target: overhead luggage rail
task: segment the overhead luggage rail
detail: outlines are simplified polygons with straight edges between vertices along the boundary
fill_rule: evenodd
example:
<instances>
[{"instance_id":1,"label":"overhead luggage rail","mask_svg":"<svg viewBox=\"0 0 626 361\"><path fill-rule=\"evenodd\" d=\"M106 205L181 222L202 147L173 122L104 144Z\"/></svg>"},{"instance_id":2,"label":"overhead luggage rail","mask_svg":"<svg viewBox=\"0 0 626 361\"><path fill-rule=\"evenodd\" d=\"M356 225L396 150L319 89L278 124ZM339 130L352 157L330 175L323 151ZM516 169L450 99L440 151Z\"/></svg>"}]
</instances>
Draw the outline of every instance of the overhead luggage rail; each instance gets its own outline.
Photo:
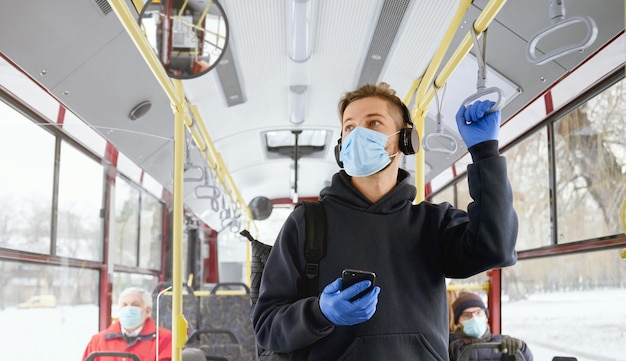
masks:
<instances>
[{"instance_id":1,"label":"overhead luggage rail","mask_svg":"<svg viewBox=\"0 0 626 361\"><path fill-rule=\"evenodd\" d=\"M583 50L589 46L596 40L598 33L598 28L595 22L591 17L585 16L578 16L565 18L565 12L564 0L548 0L551 25L535 34L531 39L528 45L526 55L529 62L537 65L541 65L570 53ZM537 46L540 40L557 31L582 22L586 27L587 31L584 38L579 42L563 46L548 52L541 56L537 56Z\"/></svg>"}]
</instances>

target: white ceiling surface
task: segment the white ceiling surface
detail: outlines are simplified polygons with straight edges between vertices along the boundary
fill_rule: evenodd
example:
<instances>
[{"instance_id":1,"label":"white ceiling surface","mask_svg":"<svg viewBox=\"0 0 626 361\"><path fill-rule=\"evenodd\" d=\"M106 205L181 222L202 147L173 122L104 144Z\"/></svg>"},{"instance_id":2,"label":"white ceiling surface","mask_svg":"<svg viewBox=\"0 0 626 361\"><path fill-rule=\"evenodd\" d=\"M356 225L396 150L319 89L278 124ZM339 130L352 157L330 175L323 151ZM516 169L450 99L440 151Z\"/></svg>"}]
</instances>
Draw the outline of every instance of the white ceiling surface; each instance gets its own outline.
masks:
<instances>
[{"instance_id":1,"label":"white ceiling surface","mask_svg":"<svg viewBox=\"0 0 626 361\"><path fill-rule=\"evenodd\" d=\"M302 64L289 59L289 1L259 2L222 2L231 26L230 46L235 56L246 103L228 108L223 107L225 102L218 87L207 87L208 83L203 79L184 81L189 101L197 105L201 113L207 115L204 121L218 149L233 149L222 154L237 185L241 188L245 200L261 194L270 198L290 197L290 172L288 166L294 162L288 159L272 161L267 165L259 133L271 129L296 129L289 121L289 86L303 84L310 86L306 102L306 120L299 128L325 129L333 132L332 142L339 138L339 120L337 112L337 103L342 94L356 87L364 55L367 51L382 3L378 1L351 0L347 1L322 1L315 4L314 13L312 50L310 59ZM401 34L392 47L390 56L381 77L391 84L403 98L414 77L424 72L457 6L455 1L434 2L425 0L413 2L408 10L410 21L403 21ZM305 159L301 160L298 187L298 195L309 197L317 195L324 184L337 170L331 145L327 150L325 160ZM217 76L212 74L211 82L217 81Z\"/></svg>"},{"instance_id":2,"label":"white ceiling surface","mask_svg":"<svg viewBox=\"0 0 626 361\"><path fill-rule=\"evenodd\" d=\"M246 204L254 197L291 198L292 159L267 159L261 133L269 130L320 129L331 131L324 158L302 158L299 162L298 197L316 197L338 168L334 160L333 147L339 135L339 122L336 107L341 94L356 88L384 0L314 0L312 27L312 54L306 62L297 63L289 59L290 1L221 0L230 24L230 47L245 102L228 108L216 70L198 79L183 80L188 101L196 105L211 137ZM169 101L114 13L100 14L94 0L22 1L0 0L0 52L46 88L59 100L98 131L123 153L168 189L172 187L173 116ZM566 16L587 15L597 20L599 37L585 52L577 52L541 66L530 64L525 57L526 46L534 33L550 24L547 0L509 0L488 29L487 62L491 69L509 80L500 80L490 74L487 86L504 84L522 92L506 100L502 119L509 118L624 29L624 2L620 0L587 1L583 0L566 0ZM458 5L457 0L410 2L378 80L390 83L402 99L406 96L411 82L423 75ZM453 117L460 101L475 92L477 64L468 57L450 79L442 103L446 132L460 140ZM289 86L307 84L304 124L296 126L289 122ZM195 186L204 182L186 182L185 203L210 226L217 221L208 201L194 198ZM463 156L465 148L452 155L426 153L428 180ZM476 0L469 8L461 28L455 36L444 63L465 35L488 0ZM152 108L146 116L134 122L128 119L128 112L142 100L151 100ZM429 110L425 133L434 131L435 100ZM575 29L564 34L559 41L572 43L583 35ZM192 163L201 164L202 160L196 149L191 154ZM551 50L555 42L547 41L541 45ZM411 157L406 163L410 171L415 167ZM6 74L0 67L0 78Z\"/></svg>"}]
</instances>

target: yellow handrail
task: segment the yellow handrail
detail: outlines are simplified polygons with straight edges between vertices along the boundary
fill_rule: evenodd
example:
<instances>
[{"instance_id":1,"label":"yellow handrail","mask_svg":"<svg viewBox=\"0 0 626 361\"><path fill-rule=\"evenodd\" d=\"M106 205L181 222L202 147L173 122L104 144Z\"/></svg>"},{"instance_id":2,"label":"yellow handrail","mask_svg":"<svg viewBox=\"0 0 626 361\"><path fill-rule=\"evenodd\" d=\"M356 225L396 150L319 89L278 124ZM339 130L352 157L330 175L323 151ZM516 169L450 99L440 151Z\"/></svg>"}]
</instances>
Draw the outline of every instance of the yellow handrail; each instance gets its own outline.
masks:
<instances>
[{"instance_id":1,"label":"yellow handrail","mask_svg":"<svg viewBox=\"0 0 626 361\"><path fill-rule=\"evenodd\" d=\"M433 82L433 77L441 62L472 0L462 0L432 60L423 76L419 82L413 82L405 99L405 104L410 104L411 99L415 96L415 104L411 110L411 114L420 136L424 137L424 121L427 110L435 95L437 90L441 88L456 69L473 45L471 34L468 32L458 47ZM490 0L474 23L471 30L479 34L483 32L493 20L507 0ZM415 185L417 189L416 202L424 201L424 167L425 157L424 152L421 148L415 157L416 166Z\"/></svg>"},{"instance_id":2,"label":"yellow handrail","mask_svg":"<svg viewBox=\"0 0 626 361\"><path fill-rule=\"evenodd\" d=\"M472 35L468 32L449 60L443 68L435 80L434 86L430 88L426 95L420 102L420 108L423 109L431 102L435 95L436 90L440 89L447 81L450 76L456 69L462 60L467 54L473 45ZM478 34L480 34L486 30L488 26L493 20L506 2L506 0L490 0L481 13L473 23L473 30Z\"/></svg>"},{"instance_id":3,"label":"yellow handrail","mask_svg":"<svg viewBox=\"0 0 626 361\"><path fill-rule=\"evenodd\" d=\"M169 98L172 105L173 113L180 111L184 114L184 123L189 131L197 147L202 153L206 161L210 168L216 171L216 178L221 185L225 188L231 189L234 192L227 192L232 202L236 204L239 209L244 210L247 216L251 215L245 203L239 195L239 193L234 183L227 180L231 175L225 175L229 172L225 166L218 167L215 156L216 152L196 108L194 115L197 120L197 122L190 118L188 108L193 112L193 107L187 103L184 94L177 94L174 84L165 71L160 61L126 5L122 0L110 0L111 5L124 27L146 61L150 69L153 73ZM197 128L193 126L197 124Z\"/></svg>"},{"instance_id":4,"label":"yellow handrail","mask_svg":"<svg viewBox=\"0 0 626 361\"><path fill-rule=\"evenodd\" d=\"M182 249L184 226L183 222L184 218L184 151L185 137L184 130L185 114L181 111L180 107L174 107L178 110L175 113L174 161L173 184L173 231L172 254L172 291L174 295L172 298L172 317L175 321L172 325L172 360L177 361L182 359L182 348L185 344L187 327L186 322L182 314L182 257L183 253ZM178 80L176 82L178 94L182 95L184 92L182 81Z\"/></svg>"},{"instance_id":5,"label":"yellow handrail","mask_svg":"<svg viewBox=\"0 0 626 361\"><path fill-rule=\"evenodd\" d=\"M196 125L198 126L200 133L205 141L208 149L207 161L211 168L215 170L216 176L221 183L229 186L224 189L235 202L237 204L237 208L244 212L248 219L252 219L252 213L245 203L221 156L221 155L216 149L206 128L196 105L190 105L190 110L196 120ZM230 194L231 191L234 194Z\"/></svg>"},{"instance_id":6,"label":"yellow handrail","mask_svg":"<svg viewBox=\"0 0 626 361\"><path fill-rule=\"evenodd\" d=\"M174 162L173 185L173 209L172 284L172 314L173 318L172 331L172 361L181 361L182 351L187 335L187 323L182 313L182 250L184 207L184 159L185 127L188 128L198 148L202 153L207 163L211 164L213 170L220 171L215 178L224 179L218 175L225 174L227 182L221 182L224 189L228 189L234 193L235 197L228 191L228 194L232 201L249 216L251 213L243 201L237 189L209 138L196 111L196 116L198 127L193 127L194 123L189 114L189 105L186 100L182 80L171 81L161 63L123 0L109 0L111 6L168 97L174 114Z\"/></svg>"},{"instance_id":7,"label":"yellow handrail","mask_svg":"<svg viewBox=\"0 0 626 361\"><path fill-rule=\"evenodd\" d=\"M447 285L446 290L450 291L471 290L488 292L490 290L491 286L490 281L489 283L488 281L481 284L451 284Z\"/></svg>"},{"instance_id":8,"label":"yellow handrail","mask_svg":"<svg viewBox=\"0 0 626 361\"><path fill-rule=\"evenodd\" d=\"M424 107L422 107L421 101L424 97L427 91L432 84L435 74L441 63L445 54L447 51L462 21L467 10L471 4L472 0L464 0L460 2L456 12L438 48L421 80L420 85L417 89L416 98L420 103L416 103L420 111L426 112L428 108L428 104Z\"/></svg>"},{"instance_id":9,"label":"yellow handrail","mask_svg":"<svg viewBox=\"0 0 626 361\"><path fill-rule=\"evenodd\" d=\"M467 10L471 3L471 0L463 0L460 3L455 14L448 27L441 42L432 59L424 75L418 83L414 82L405 100L406 105L410 103L410 99L415 95L416 99L415 103L411 111L415 126L421 137L424 137L425 129L425 117L430 101L426 103L422 101L431 85L437 69L438 69L449 46ZM416 174L415 177L415 184L417 191L415 202L418 203L424 200L425 176L425 154L424 150L420 147L420 151L416 154L415 161Z\"/></svg>"}]
</instances>

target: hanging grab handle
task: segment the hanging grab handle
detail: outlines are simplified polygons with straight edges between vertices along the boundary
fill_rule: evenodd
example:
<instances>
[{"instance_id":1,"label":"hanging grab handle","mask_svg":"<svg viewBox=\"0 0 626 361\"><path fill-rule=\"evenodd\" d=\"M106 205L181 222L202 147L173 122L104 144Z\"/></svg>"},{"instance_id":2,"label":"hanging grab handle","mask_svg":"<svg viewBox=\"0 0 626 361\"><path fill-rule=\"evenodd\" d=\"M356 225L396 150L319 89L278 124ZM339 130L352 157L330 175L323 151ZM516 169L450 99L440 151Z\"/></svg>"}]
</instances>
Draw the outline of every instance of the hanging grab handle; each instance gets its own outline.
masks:
<instances>
[{"instance_id":1,"label":"hanging grab handle","mask_svg":"<svg viewBox=\"0 0 626 361\"><path fill-rule=\"evenodd\" d=\"M458 147L456 139L450 135L444 134L444 127L443 123L442 118L440 111L437 115L437 125L436 132L431 133L426 135L423 140L422 144L425 151L438 152L446 154L453 154L457 152Z\"/></svg>"},{"instance_id":2,"label":"hanging grab handle","mask_svg":"<svg viewBox=\"0 0 626 361\"><path fill-rule=\"evenodd\" d=\"M203 180L205 176L205 168L193 164L191 160L190 148L189 141L188 137L185 137L185 161L183 167L184 182L191 182L193 181L198 182Z\"/></svg>"},{"instance_id":3,"label":"hanging grab handle","mask_svg":"<svg viewBox=\"0 0 626 361\"><path fill-rule=\"evenodd\" d=\"M560 57L573 52L583 50L592 44L598 36L598 28L595 22L591 17L583 16L578 16L565 19L565 8L563 0L549 0L549 8L551 25L535 34L528 44L526 55L528 61L533 64L541 65ZM556 31L578 23L582 23L586 26L587 30L585 37L579 42L560 47L546 53L542 57L536 54L538 42Z\"/></svg>"},{"instance_id":4,"label":"hanging grab handle","mask_svg":"<svg viewBox=\"0 0 626 361\"><path fill-rule=\"evenodd\" d=\"M221 190L216 186L205 183L206 184L198 185L196 186L194 192L196 198L199 199L206 199L217 200L221 194ZM210 194L207 194L203 191L207 190Z\"/></svg>"},{"instance_id":5,"label":"hanging grab handle","mask_svg":"<svg viewBox=\"0 0 626 361\"><path fill-rule=\"evenodd\" d=\"M196 182L202 181L204 177L204 169L200 166L196 166L190 163L184 165L184 181L189 182L193 181Z\"/></svg>"},{"instance_id":6,"label":"hanging grab handle","mask_svg":"<svg viewBox=\"0 0 626 361\"><path fill-rule=\"evenodd\" d=\"M211 208L214 212L218 212L219 208L219 203L218 199L221 194L221 190L217 186L203 185L198 185L195 189L194 194L197 199L209 199ZM208 189L214 193L207 195L203 195L203 189Z\"/></svg>"},{"instance_id":7,"label":"hanging grab handle","mask_svg":"<svg viewBox=\"0 0 626 361\"><path fill-rule=\"evenodd\" d=\"M467 107L468 106L475 101L480 99L488 95L493 94L497 95L496 103L485 113L491 113L501 109L501 102L503 98L503 94L500 88L494 87L490 87L488 88L484 88L480 89L474 94L468 97L463 101L463 105Z\"/></svg>"},{"instance_id":8,"label":"hanging grab handle","mask_svg":"<svg viewBox=\"0 0 626 361\"><path fill-rule=\"evenodd\" d=\"M475 101L492 94L496 94L495 104L485 113L491 113L500 110L502 106L503 94L500 88L494 87L486 88L486 79L487 75L486 62L486 43L487 29L483 34L483 46L481 48L478 42L477 35L472 28L470 32L476 49L477 55L476 59L478 64L477 89L476 93L466 98L462 103L465 108ZM471 124L471 122L466 122L467 124Z\"/></svg>"}]
</instances>

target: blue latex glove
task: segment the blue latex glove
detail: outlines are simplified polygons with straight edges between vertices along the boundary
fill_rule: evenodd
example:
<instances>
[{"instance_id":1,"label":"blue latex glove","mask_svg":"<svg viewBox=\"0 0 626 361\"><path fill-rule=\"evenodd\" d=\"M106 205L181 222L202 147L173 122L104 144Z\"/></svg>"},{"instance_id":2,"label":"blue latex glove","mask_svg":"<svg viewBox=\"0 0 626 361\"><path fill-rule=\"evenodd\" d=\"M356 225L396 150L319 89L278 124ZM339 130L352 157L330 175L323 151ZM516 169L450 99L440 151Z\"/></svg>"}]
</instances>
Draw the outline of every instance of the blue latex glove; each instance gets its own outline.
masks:
<instances>
[{"instance_id":1,"label":"blue latex glove","mask_svg":"<svg viewBox=\"0 0 626 361\"><path fill-rule=\"evenodd\" d=\"M380 287L376 286L370 291L360 298L352 302L348 301L353 297L371 285L371 281L361 281L340 292L342 285L342 280L339 278L334 281L325 287L320 296L319 301L320 308L325 317L331 322L336 325L353 325L365 322L371 318L375 313L378 300L378 295L380 291Z\"/></svg>"},{"instance_id":2,"label":"blue latex glove","mask_svg":"<svg viewBox=\"0 0 626 361\"><path fill-rule=\"evenodd\" d=\"M461 105L456 115L457 126L462 137L468 148L479 143L490 140L497 140L500 126L500 110L491 113L485 114L496 102L486 100L484 101L478 101L473 103L467 107Z\"/></svg>"}]
</instances>

